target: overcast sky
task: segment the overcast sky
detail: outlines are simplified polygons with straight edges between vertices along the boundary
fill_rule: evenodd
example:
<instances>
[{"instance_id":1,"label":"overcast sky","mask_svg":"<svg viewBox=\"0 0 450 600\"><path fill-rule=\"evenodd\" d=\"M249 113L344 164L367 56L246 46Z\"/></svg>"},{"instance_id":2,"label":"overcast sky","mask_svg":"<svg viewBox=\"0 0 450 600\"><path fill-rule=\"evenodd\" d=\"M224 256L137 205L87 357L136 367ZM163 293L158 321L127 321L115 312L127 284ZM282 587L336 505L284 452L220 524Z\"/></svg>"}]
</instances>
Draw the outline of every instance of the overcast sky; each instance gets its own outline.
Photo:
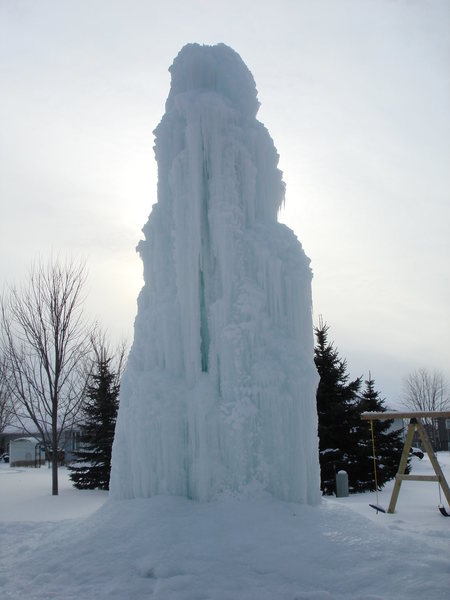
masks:
<instances>
[{"instance_id":1,"label":"overcast sky","mask_svg":"<svg viewBox=\"0 0 450 600\"><path fill-rule=\"evenodd\" d=\"M287 187L286 204L279 218L295 231L312 262L314 319L322 315L353 378L371 372L380 391L394 407L400 398L402 379L410 371L423 366L450 375L449 185L450 181L449 0L237 0L164 0L0 0L0 202L0 285L23 280L32 261L59 252L87 259L89 271L87 310L115 339L126 335L131 342L137 295L142 285L142 267L135 248L156 197L156 173L152 132L161 118L170 83L168 68L184 43L226 43L237 51L254 75L261 104L259 117L274 138Z\"/></svg>"}]
</instances>

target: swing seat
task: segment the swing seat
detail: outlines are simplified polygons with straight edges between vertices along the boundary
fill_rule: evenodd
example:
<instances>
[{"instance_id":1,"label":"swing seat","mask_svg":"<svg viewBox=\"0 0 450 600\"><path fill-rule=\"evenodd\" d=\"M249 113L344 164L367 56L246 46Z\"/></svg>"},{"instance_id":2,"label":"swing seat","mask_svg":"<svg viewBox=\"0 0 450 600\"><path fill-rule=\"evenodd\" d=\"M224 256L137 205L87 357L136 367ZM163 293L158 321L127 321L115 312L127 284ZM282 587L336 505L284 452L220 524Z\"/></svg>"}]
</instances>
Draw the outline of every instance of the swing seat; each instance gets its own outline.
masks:
<instances>
[{"instance_id":1,"label":"swing seat","mask_svg":"<svg viewBox=\"0 0 450 600\"><path fill-rule=\"evenodd\" d=\"M441 514L446 517L450 517L450 511L449 513L441 503L438 507Z\"/></svg>"},{"instance_id":2,"label":"swing seat","mask_svg":"<svg viewBox=\"0 0 450 600\"><path fill-rule=\"evenodd\" d=\"M377 504L369 504L370 507L374 509L378 512L386 513L386 510L381 506Z\"/></svg>"}]
</instances>

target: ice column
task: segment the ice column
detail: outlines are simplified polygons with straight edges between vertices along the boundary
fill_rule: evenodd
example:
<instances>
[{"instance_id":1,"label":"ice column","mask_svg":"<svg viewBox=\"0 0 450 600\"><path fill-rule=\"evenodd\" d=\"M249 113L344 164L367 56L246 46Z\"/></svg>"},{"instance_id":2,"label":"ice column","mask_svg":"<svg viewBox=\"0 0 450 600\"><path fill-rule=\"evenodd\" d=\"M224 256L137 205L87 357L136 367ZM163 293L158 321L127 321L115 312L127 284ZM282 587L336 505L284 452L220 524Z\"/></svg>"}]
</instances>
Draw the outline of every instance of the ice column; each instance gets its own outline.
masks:
<instances>
[{"instance_id":1,"label":"ice column","mask_svg":"<svg viewBox=\"0 0 450 600\"><path fill-rule=\"evenodd\" d=\"M206 501L225 491L254 493L262 489L281 499L313 504L320 501L316 399L317 376L313 361L313 337L311 313L311 273L309 262L292 230L277 222L277 214L285 193L277 153L267 129L255 118L259 106L254 79L239 55L226 45L206 46L190 44L183 48L170 68L172 80L164 116L155 131L158 172L157 201L143 230L145 238L137 247L144 265L144 286L139 296L133 344L122 383L112 461L111 496L117 498L148 497L157 494L181 495Z\"/></svg>"}]
</instances>

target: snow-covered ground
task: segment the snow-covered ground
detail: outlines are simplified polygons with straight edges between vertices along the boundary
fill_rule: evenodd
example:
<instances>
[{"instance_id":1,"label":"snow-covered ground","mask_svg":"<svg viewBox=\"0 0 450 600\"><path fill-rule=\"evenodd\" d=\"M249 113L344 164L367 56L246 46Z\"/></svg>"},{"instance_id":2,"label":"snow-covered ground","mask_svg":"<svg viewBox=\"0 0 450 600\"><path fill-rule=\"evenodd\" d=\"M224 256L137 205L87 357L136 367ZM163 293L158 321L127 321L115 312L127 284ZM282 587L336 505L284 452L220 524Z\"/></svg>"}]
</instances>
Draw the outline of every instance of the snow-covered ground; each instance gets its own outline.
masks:
<instances>
[{"instance_id":1,"label":"snow-covered ground","mask_svg":"<svg viewBox=\"0 0 450 600\"><path fill-rule=\"evenodd\" d=\"M361 494L342 499L326 499L316 508L280 502L264 494L257 498L225 497L215 502L202 504L179 497L156 497L149 499L107 502L107 493L99 491L79 491L72 488L65 469L60 470L60 497L50 496L50 471L46 469L13 469L0 464L0 588L2 600L115 600L163 599L168 600L326 600L350 599L441 600L450 596L450 520L438 513L438 484L426 482L404 482L395 515L378 514L367 505L375 500L375 494ZM414 473L432 473L427 457L420 461L414 458ZM446 475L450 480L450 453L439 453L438 458ZM379 496L380 505L388 506L392 483Z\"/></svg>"}]
</instances>

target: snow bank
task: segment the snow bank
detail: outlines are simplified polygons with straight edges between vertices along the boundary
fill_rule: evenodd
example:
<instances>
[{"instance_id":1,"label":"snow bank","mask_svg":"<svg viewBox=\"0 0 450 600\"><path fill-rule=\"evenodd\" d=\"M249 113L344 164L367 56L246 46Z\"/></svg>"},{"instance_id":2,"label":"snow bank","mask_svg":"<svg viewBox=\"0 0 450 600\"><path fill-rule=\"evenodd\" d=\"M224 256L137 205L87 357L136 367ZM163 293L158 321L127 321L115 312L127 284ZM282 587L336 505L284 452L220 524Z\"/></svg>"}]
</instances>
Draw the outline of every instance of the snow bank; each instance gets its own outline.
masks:
<instances>
[{"instance_id":1,"label":"snow bank","mask_svg":"<svg viewBox=\"0 0 450 600\"><path fill-rule=\"evenodd\" d=\"M13 467L9 464L0 463L0 522L11 522L24 521L28 522L45 521L57 521L69 519L76 517L80 518L89 516L102 505L108 498L108 492L101 490L84 490L83 493L75 488L69 477L67 468L59 467L59 496L51 496L51 469L45 465L40 468L28 467Z\"/></svg>"},{"instance_id":2,"label":"snow bank","mask_svg":"<svg viewBox=\"0 0 450 600\"><path fill-rule=\"evenodd\" d=\"M447 540L422 538L398 533L377 525L344 507L325 503L319 507L301 506L264 497L248 500L222 497L218 502L198 503L185 498L156 496L150 499L109 502L88 520L61 524L22 524L19 532L17 526L0 526L2 541L0 552L2 600L49 598L95 600L151 599L156 600L198 600L202 598L218 600L398 600L442 600L449 585Z\"/></svg>"},{"instance_id":3,"label":"snow bank","mask_svg":"<svg viewBox=\"0 0 450 600\"><path fill-rule=\"evenodd\" d=\"M95 504L104 501L107 493L71 489L66 469L60 469L61 497L51 497L51 472L46 469L12 469L0 464L0 586L2 600L42 599L73 600L143 600L149 598L156 600L350 600L441 600L447 596L450 585L450 563L448 555L450 520L441 516L436 506L438 501L436 484L428 482L404 482L395 515L376 514L369 506L376 494L358 494L338 499L327 498L318 507L302 506L276 500L265 493L250 498L225 496L211 503L197 503L184 498L156 496L152 498L108 502L94 514ZM412 471L417 474L432 474L431 466L426 457L421 461L413 459ZM450 453L440 453L438 458L444 473L450 480ZM29 522L34 507L38 507L35 517L43 519L78 518L59 522ZM392 481L380 494L380 502L386 506L392 490Z\"/></svg>"},{"instance_id":4,"label":"snow bank","mask_svg":"<svg viewBox=\"0 0 450 600\"><path fill-rule=\"evenodd\" d=\"M139 297L134 340L122 385L112 461L111 493L117 499L173 494L206 501L227 490L244 491L264 489L281 499L313 504L320 500L315 391L318 379L313 362L313 338L311 312L311 275L309 261L292 231L277 222L277 213L285 193L276 151L268 131L255 117L259 105L253 77L237 53L223 44L211 47L191 44L183 48L171 66L172 82L165 114L156 130L155 152L158 165L158 200L144 229L145 239L138 248L143 261L145 285Z\"/></svg>"}]
</instances>

